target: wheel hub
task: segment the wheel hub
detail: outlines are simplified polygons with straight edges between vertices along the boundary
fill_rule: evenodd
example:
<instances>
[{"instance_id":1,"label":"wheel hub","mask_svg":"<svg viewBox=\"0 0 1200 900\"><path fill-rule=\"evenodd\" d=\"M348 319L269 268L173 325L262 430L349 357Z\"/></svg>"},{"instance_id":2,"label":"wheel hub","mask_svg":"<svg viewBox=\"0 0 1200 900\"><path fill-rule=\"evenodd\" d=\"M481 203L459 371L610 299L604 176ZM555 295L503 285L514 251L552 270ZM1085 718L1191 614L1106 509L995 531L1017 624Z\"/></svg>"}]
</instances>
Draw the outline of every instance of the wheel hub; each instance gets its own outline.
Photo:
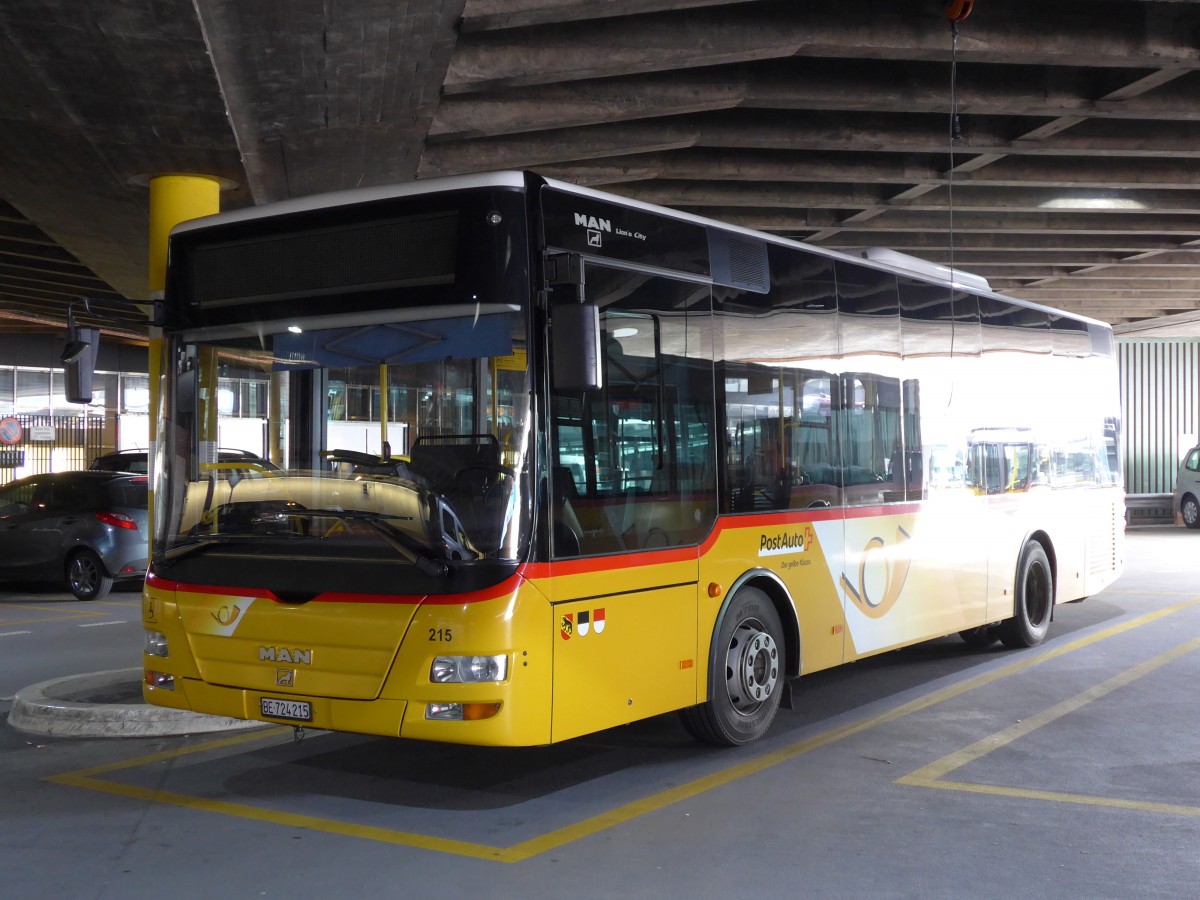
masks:
<instances>
[{"instance_id":1,"label":"wheel hub","mask_svg":"<svg viewBox=\"0 0 1200 900\"><path fill-rule=\"evenodd\" d=\"M734 709L745 715L752 714L771 697L776 688L779 678L779 653L775 641L759 622L751 620L742 623L735 632L729 648L727 659L727 670L729 694Z\"/></svg>"}]
</instances>

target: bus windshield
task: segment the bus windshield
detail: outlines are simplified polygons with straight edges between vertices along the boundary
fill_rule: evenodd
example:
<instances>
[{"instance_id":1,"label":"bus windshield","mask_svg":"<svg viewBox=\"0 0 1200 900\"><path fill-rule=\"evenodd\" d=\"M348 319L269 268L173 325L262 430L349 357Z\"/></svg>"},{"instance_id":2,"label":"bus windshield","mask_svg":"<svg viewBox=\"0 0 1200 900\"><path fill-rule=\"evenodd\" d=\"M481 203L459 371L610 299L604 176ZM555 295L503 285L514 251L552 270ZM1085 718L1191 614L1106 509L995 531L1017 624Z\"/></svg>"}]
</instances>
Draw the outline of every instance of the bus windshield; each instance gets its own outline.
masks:
<instances>
[{"instance_id":1,"label":"bus windshield","mask_svg":"<svg viewBox=\"0 0 1200 900\"><path fill-rule=\"evenodd\" d=\"M227 576L243 582L274 556L289 563L270 575L273 590L307 596L334 590L364 593L432 593L463 589L459 571L485 568L520 559L529 538L530 494L528 487L529 411L525 311L518 304L474 303L331 316L299 326L285 321L184 332L169 347L171 420L160 459L156 554L159 572L193 583L221 584ZM227 461L229 446L261 451L261 461Z\"/></svg>"}]
</instances>

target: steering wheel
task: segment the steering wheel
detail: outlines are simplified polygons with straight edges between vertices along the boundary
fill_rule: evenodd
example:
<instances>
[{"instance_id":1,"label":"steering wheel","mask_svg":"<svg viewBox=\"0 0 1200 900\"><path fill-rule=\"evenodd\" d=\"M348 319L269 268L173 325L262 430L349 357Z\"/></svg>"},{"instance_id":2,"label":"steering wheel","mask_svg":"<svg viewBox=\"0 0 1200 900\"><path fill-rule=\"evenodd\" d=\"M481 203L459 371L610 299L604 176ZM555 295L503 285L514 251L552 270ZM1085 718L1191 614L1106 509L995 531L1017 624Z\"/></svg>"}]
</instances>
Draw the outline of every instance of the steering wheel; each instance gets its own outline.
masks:
<instances>
[{"instance_id":1,"label":"steering wheel","mask_svg":"<svg viewBox=\"0 0 1200 900\"><path fill-rule=\"evenodd\" d=\"M458 469L451 480L452 490L471 500L487 500L504 481L515 476L515 470L506 466L484 463L476 463Z\"/></svg>"}]
</instances>

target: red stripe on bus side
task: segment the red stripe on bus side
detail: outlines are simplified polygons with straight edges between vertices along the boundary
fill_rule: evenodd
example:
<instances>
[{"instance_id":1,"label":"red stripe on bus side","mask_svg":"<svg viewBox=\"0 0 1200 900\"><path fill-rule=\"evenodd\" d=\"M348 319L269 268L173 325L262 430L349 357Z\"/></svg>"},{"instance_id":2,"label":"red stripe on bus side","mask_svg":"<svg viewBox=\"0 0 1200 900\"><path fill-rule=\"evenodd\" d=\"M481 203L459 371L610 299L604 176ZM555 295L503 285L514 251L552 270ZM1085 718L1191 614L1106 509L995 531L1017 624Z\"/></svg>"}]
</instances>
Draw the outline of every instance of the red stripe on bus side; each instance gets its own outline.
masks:
<instances>
[{"instance_id":1,"label":"red stripe on bus side","mask_svg":"<svg viewBox=\"0 0 1200 900\"><path fill-rule=\"evenodd\" d=\"M824 508L809 510L777 511L721 517L701 545L633 553L618 553L595 557L565 558L549 563L531 563L522 567L521 572L531 579L560 575L598 574L631 567L687 561L710 553L723 533L739 530L760 530L764 528L843 519L856 519L911 514L919 511L920 503L909 503L847 508Z\"/></svg>"},{"instance_id":2,"label":"red stripe on bus side","mask_svg":"<svg viewBox=\"0 0 1200 900\"><path fill-rule=\"evenodd\" d=\"M801 510L775 511L759 514L744 514L719 518L716 526L701 546L701 555L708 553L724 531L784 526L813 522L846 519L857 519L916 513L921 508L918 502L913 503L841 508L821 508Z\"/></svg>"},{"instance_id":3,"label":"red stripe on bus side","mask_svg":"<svg viewBox=\"0 0 1200 900\"><path fill-rule=\"evenodd\" d=\"M516 591L525 577L520 569L516 574L489 588L467 593L442 595L413 595L328 592L317 595L308 603L338 603L416 605L425 604L457 605L484 602L508 595ZM185 593L251 597L281 603L285 602L268 589L212 585L203 585L174 582L155 575L152 583L154 588Z\"/></svg>"},{"instance_id":4,"label":"red stripe on bus side","mask_svg":"<svg viewBox=\"0 0 1200 900\"><path fill-rule=\"evenodd\" d=\"M919 510L921 504L913 502L878 506L767 512L720 517L702 545L591 557L557 560L552 563L527 563L520 566L514 575L489 588L463 594L429 595L404 595L330 592L320 594L308 602L333 603L356 603L457 605L484 602L514 593L523 581L548 578L552 575L573 575L610 572L626 568L684 562L708 554L725 531L750 530L812 522L911 514ZM248 596L284 603L269 589L190 584L170 581L155 574L147 578L148 585L161 589L190 593Z\"/></svg>"}]
</instances>

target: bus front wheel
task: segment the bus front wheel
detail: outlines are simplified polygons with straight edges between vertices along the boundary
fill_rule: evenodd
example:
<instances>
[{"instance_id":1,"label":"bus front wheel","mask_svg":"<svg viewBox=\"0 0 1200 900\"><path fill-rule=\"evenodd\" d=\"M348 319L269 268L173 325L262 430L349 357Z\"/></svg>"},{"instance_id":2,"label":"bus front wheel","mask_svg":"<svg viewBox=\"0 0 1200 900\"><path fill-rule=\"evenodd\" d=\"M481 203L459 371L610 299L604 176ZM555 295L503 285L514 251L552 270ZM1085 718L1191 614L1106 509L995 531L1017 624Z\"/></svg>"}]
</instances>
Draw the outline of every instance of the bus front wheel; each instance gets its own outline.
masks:
<instances>
[{"instance_id":1,"label":"bus front wheel","mask_svg":"<svg viewBox=\"0 0 1200 900\"><path fill-rule=\"evenodd\" d=\"M739 590L730 603L715 637L713 667L710 679L711 696L707 702L682 711L684 725L694 737L708 743L723 745L742 745L761 738L769 729L777 713L784 687L785 660L782 626L774 606L764 592L756 588L749 587Z\"/></svg>"},{"instance_id":2,"label":"bus front wheel","mask_svg":"<svg viewBox=\"0 0 1200 900\"><path fill-rule=\"evenodd\" d=\"M1054 590L1051 567L1044 549L1040 543L1031 540L1024 548L1018 564L1015 583L1014 616L999 625L998 634L1003 644L1010 648L1032 647L1042 642L1048 631L1052 614Z\"/></svg>"}]
</instances>

